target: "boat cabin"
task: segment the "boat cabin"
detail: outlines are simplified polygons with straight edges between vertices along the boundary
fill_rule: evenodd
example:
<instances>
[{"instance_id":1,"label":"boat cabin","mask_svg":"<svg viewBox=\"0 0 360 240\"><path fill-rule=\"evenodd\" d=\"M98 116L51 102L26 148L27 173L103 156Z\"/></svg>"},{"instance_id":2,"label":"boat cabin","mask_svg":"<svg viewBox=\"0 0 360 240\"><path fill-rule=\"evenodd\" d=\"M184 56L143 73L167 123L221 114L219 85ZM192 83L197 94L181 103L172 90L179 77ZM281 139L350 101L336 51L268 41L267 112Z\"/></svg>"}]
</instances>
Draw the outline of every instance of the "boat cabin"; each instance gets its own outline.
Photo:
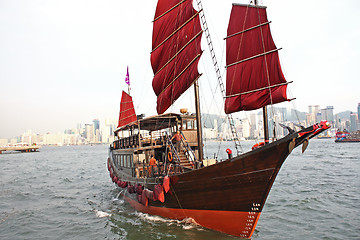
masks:
<instances>
[{"instance_id":1,"label":"boat cabin","mask_svg":"<svg viewBox=\"0 0 360 240\"><path fill-rule=\"evenodd\" d=\"M196 124L196 116L188 113L180 114L169 113L158 115L145 118L139 117L137 121L117 129L115 132L116 139L111 146L115 164L126 176L122 176L129 178L153 177L162 176L173 173L178 173L195 169L201 167L202 163L198 160L198 144ZM181 140L177 144L174 135L179 131ZM156 164L152 159L156 159Z\"/></svg>"}]
</instances>

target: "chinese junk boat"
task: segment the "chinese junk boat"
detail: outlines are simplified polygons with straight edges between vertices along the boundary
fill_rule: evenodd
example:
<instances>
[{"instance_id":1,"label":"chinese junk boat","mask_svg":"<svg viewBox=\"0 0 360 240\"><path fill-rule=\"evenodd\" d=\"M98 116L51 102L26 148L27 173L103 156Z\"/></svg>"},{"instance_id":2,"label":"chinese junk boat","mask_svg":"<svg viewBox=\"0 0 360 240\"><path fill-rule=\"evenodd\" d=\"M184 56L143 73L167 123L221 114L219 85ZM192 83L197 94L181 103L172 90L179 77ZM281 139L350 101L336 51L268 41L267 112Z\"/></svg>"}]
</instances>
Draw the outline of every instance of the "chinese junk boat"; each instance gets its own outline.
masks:
<instances>
[{"instance_id":1,"label":"chinese junk boat","mask_svg":"<svg viewBox=\"0 0 360 240\"><path fill-rule=\"evenodd\" d=\"M234 137L236 149L239 143L230 113L245 110L263 109L264 117L265 141L246 153L229 154L228 159L218 162L204 159L201 125L198 81L200 77L197 67L202 51L200 45L202 32L210 38L203 13L201 2L198 2L199 11L194 9L192 0L159 0L153 23L151 62L154 73L152 85L157 98L157 111L159 115L148 117L142 115L136 116L131 96L125 92L122 93L118 127L115 132L117 138L110 146L108 169L113 182L126 190L121 193L127 201L138 211L173 219L183 219L190 218L203 227L245 238L251 238L268 195L282 164L295 147L302 145L304 152L310 139L329 128L328 122L322 122L306 128L294 130L287 126L289 134L278 140L269 141L266 106L289 100L286 93L287 85L279 63L278 51L272 39L265 7L256 5L245 5L233 4L226 40L227 53L226 62L226 89L220 84L225 96L225 109ZM182 109L180 114L164 112L189 88L194 86L196 114L189 114L186 109Z\"/></svg>"}]
</instances>

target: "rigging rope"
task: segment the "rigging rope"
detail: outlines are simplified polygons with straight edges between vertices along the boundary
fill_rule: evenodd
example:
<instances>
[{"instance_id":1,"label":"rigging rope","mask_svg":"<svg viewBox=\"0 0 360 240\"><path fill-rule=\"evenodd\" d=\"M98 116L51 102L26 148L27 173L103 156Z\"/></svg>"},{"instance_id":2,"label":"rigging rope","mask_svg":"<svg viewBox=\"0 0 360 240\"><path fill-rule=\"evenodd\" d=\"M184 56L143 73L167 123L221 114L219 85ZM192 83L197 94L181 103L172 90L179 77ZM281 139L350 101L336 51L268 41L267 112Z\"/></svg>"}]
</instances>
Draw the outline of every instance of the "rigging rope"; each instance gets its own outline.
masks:
<instances>
[{"instance_id":1,"label":"rigging rope","mask_svg":"<svg viewBox=\"0 0 360 240\"><path fill-rule=\"evenodd\" d=\"M224 97L226 96L224 86L218 65L216 57L212 43L210 36L209 30L207 26L207 24L204 13L201 1L200 0L196 0L199 8L199 11L201 11L200 18L201 18L201 22L203 26L206 38L212 59L216 74L217 74L217 78L220 89L223 96L223 100L225 101ZM234 123L234 122L233 118L231 114L227 114L230 126L233 139L238 156L239 154L239 146L241 149L242 152L243 150L239 141Z\"/></svg>"}]
</instances>

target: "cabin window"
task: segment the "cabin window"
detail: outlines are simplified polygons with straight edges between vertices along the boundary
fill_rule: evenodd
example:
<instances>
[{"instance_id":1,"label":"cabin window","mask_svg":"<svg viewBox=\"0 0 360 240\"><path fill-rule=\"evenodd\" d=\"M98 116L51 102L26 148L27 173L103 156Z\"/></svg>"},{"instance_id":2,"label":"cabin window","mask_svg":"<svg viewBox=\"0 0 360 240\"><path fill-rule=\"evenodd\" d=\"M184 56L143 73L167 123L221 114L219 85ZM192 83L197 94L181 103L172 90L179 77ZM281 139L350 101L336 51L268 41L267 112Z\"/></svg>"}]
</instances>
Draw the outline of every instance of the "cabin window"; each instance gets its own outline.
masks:
<instances>
[{"instance_id":1,"label":"cabin window","mask_svg":"<svg viewBox=\"0 0 360 240\"><path fill-rule=\"evenodd\" d=\"M194 121L190 120L188 121L187 122L187 129L194 129Z\"/></svg>"},{"instance_id":2,"label":"cabin window","mask_svg":"<svg viewBox=\"0 0 360 240\"><path fill-rule=\"evenodd\" d=\"M125 154L127 155L118 155L117 158L118 156L118 161L120 165L121 166L126 168L130 168L134 166L133 161L133 155L129 154Z\"/></svg>"},{"instance_id":3,"label":"cabin window","mask_svg":"<svg viewBox=\"0 0 360 240\"><path fill-rule=\"evenodd\" d=\"M183 130L187 129L187 122L188 121L184 120L183 119L181 129Z\"/></svg>"},{"instance_id":4,"label":"cabin window","mask_svg":"<svg viewBox=\"0 0 360 240\"><path fill-rule=\"evenodd\" d=\"M126 167L129 168L130 166L130 157L128 154L126 157Z\"/></svg>"},{"instance_id":5,"label":"cabin window","mask_svg":"<svg viewBox=\"0 0 360 240\"><path fill-rule=\"evenodd\" d=\"M182 131L183 130L189 130L196 129L196 124L195 120L184 120L183 118L181 126Z\"/></svg>"}]
</instances>

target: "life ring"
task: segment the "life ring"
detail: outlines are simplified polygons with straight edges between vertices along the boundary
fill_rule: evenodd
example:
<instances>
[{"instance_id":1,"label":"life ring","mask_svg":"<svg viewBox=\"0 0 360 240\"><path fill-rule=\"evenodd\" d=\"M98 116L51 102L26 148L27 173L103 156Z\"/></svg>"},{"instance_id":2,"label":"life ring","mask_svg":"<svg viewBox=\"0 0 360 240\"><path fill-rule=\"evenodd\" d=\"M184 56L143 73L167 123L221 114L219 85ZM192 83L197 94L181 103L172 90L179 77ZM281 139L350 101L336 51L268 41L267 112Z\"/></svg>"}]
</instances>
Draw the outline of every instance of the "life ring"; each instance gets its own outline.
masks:
<instances>
[{"instance_id":1,"label":"life ring","mask_svg":"<svg viewBox=\"0 0 360 240\"><path fill-rule=\"evenodd\" d=\"M168 153L168 158L169 162L172 162L173 156L172 157L172 153L170 150Z\"/></svg>"},{"instance_id":2,"label":"life ring","mask_svg":"<svg viewBox=\"0 0 360 240\"><path fill-rule=\"evenodd\" d=\"M257 144L253 145L252 150L256 149L266 144L264 143L266 142L258 142L260 143L255 143Z\"/></svg>"}]
</instances>

